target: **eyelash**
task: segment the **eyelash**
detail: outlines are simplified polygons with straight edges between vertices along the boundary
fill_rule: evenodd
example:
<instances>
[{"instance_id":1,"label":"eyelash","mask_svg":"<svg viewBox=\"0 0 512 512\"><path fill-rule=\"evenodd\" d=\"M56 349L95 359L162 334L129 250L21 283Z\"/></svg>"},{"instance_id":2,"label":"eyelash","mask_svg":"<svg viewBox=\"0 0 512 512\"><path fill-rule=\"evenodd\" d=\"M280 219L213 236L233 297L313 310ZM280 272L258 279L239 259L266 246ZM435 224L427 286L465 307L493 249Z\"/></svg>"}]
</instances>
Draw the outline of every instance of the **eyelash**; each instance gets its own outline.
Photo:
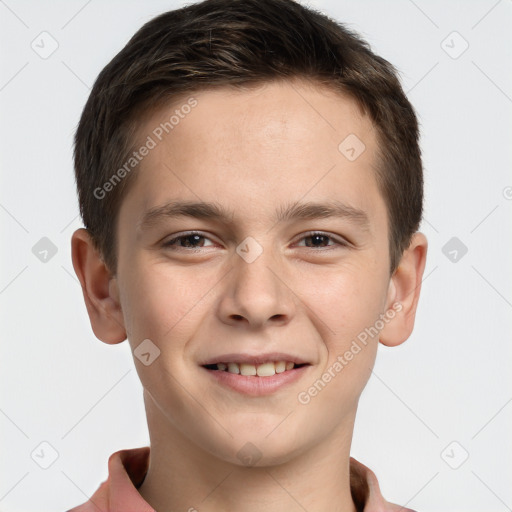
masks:
<instances>
[{"instance_id":1,"label":"eyelash","mask_svg":"<svg viewBox=\"0 0 512 512\"><path fill-rule=\"evenodd\" d=\"M173 247L176 242L196 235L200 237L211 241L209 237L205 236L201 232L191 231L175 237L167 241L162 244L164 248L169 248L173 250L183 250L191 252L196 252L201 250L201 247L194 247L190 248L180 247ZM305 239L314 237L315 236L320 236L332 240L340 247L348 247L350 244L344 240L338 239L327 233L319 231L311 231L304 235L299 240L301 241ZM329 250L335 249L335 244L331 246L321 247L318 249ZM304 248L315 250L319 248L312 247L306 247Z\"/></svg>"}]
</instances>

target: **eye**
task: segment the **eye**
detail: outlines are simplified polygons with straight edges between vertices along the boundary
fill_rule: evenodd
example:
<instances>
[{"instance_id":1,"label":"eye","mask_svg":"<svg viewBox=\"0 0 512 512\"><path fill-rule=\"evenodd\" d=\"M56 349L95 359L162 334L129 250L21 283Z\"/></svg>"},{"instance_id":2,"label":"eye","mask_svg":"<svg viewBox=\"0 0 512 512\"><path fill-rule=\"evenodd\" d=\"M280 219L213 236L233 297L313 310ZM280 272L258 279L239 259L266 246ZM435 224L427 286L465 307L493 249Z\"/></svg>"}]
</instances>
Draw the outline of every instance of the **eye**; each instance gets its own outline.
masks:
<instances>
[{"instance_id":1,"label":"eye","mask_svg":"<svg viewBox=\"0 0 512 512\"><path fill-rule=\"evenodd\" d=\"M198 250L205 247L213 247L214 245L211 239L199 232L187 232L169 239L161 245L165 248L169 248L175 250ZM296 245L311 249L334 248L337 246L349 246L349 243L341 238L322 232L310 232L301 238Z\"/></svg>"},{"instance_id":2,"label":"eye","mask_svg":"<svg viewBox=\"0 0 512 512\"><path fill-rule=\"evenodd\" d=\"M306 241L305 245L299 244L297 245L310 248L319 248L339 246L348 246L348 243L342 239L323 232L310 232L301 238L300 241ZM335 242L333 244L329 244L329 241Z\"/></svg>"},{"instance_id":3,"label":"eye","mask_svg":"<svg viewBox=\"0 0 512 512\"><path fill-rule=\"evenodd\" d=\"M188 232L172 238L163 243L162 246L167 248L188 249L199 249L203 247L213 246L213 244L209 245L205 245L205 241L211 241L210 239L198 232Z\"/></svg>"}]
</instances>

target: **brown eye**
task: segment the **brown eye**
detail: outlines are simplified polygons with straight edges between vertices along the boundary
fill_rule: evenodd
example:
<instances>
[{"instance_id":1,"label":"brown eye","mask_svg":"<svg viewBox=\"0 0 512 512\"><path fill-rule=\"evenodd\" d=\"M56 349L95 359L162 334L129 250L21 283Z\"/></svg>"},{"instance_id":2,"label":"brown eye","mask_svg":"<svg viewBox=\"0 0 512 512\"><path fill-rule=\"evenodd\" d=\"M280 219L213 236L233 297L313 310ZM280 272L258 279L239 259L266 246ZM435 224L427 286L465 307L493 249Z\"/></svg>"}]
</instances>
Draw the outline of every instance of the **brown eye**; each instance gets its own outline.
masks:
<instances>
[{"instance_id":1,"label":"brown eye","mask_svg":"<svg viewBox=\"0 0 512 512\"><path fill-rule=\"evenodd\" d=\"M192 232L181 235L175 237L165 242L162 246L171 248L175 247L181 249L198 249L203 247L207 247L209 245L205 245L205 241L210 239L203 235L199 233Z\"/></svg>"},{"instance_id":2,"label":"brown eye","mask_svg":"<svg viewBox=\"0 0 512 512\"><path fill-rule=\"evenodd\" d=\"M330 237L320 234L314 234L304 238L308 241L310 241L309 245L306 241L306 246L309 247L323 247L330 244L329 243Z\"/></svg>"},{"instance_id":3,"label":"brown eye","mask_svg":"<svg viewBox=\"0 0 512 512\"><path fill-rule=\"evenodd\" d=\"M312 232L301 238L300 241L305 241L305 245L299 244L299 245L304 247L313 248L322 248L340 246L345 246L348 244L340 239L334 237L328 234L321 232Z\"/></svg>"}]
</instances>

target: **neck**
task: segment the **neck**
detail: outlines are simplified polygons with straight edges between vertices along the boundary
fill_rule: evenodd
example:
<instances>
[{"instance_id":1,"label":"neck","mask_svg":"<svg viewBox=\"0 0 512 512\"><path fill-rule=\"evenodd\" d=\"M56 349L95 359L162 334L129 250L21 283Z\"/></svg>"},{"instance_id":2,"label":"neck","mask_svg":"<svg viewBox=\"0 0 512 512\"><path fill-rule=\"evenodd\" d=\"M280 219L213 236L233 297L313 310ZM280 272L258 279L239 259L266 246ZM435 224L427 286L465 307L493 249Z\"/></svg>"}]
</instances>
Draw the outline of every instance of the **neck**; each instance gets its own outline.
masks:
<instances>
[{"instance_id":1,"label":"neck","mask_svg":"<svg viewBox=\"0 0 512 512\"><path fill-rule=\"evenodd\" d=\"M336 431L299 455L283 463L273 465L246 467L230 463L191 443L189 439L173 427L153 403L146 404L151 442L151 451L149 467L145 480L138 490L143 498L157 511L217 512L227 510L236 510L240 512L265 512L299 511L318 512L327 510L341 512L356 512L350 489L349 457L354 417L341 427L349 431Z\"/></svg>"}]
</instances>

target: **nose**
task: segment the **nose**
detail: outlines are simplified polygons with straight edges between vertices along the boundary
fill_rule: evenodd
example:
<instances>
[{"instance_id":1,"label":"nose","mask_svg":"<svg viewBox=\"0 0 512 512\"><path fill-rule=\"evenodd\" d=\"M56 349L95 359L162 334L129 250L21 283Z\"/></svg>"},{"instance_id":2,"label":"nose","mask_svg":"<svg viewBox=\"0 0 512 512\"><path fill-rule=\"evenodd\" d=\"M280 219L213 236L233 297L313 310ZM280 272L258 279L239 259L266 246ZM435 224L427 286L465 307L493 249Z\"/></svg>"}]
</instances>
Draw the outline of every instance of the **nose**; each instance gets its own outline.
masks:
<instances>
[{"instance_id":1,"label":"nose","mask_svg":"<svg viewBox=\"0 0 512 512\"><path fill-rule=\"evenodd\" d=\"M234 267L227 277L219 304L219 314L222 321L227 324L235 326L245 326L258 329L270 324L277 325L284 325L289 323L295 312L294 295L280 266L268 252L264 251L257 259L251 262L245 260L237 254L234 255L233 262Z\"/></svg>"}]
</instances>

